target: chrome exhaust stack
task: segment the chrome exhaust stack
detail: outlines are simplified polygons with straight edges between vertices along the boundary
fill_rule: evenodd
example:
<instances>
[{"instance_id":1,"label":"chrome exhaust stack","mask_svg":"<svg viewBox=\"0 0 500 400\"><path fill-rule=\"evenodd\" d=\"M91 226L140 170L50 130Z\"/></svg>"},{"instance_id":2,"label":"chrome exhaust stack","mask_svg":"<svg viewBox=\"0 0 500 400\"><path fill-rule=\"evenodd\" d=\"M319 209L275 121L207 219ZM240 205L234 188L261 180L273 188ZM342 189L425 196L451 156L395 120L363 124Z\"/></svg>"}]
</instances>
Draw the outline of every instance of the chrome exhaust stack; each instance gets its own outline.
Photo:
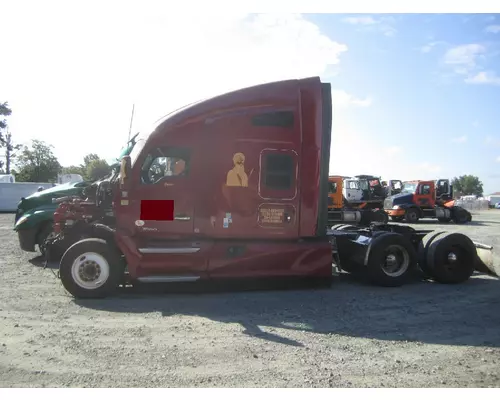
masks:
<instances>
[{"instance_id":1,"label":"chrome exhaust stack","mask_svg":"<svg viewBox=\"0 0 500 400\"><path fill-rule=\"evenodd\" d=\"M493 251L493 246L488 245L476 242L473 242L476 248L477 254L475 269L480 272L490 275L500 277L500 256Z\"/></svg>"}]
</instances>

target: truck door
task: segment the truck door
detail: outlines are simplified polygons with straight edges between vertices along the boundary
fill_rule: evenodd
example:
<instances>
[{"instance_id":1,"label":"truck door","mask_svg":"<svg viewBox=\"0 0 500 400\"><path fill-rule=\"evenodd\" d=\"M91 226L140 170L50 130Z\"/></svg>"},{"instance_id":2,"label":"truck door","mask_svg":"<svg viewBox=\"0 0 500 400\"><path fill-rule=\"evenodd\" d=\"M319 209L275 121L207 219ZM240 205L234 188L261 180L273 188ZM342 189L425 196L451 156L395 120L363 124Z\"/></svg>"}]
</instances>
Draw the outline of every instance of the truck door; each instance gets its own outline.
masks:
<instances>
[{"instance_id":1,"label":"truck door","mask_svg":"<svg viewBox=\"0 0 500 400\"><path fill-rule=\"evenodd\" d=\"M171 144L173 145L154 146L149 149L141 164L139 182L131 194L131 199L134 204L137 218L136 225L140 228L141 236L153 236L157 239L182 238L193 234L194 218L193 174L191 170L192 164L192 152L190 148L181 144Z\"/></svg>"},{"instance_id":2,"label":"truck door","mask_svg":"<svg viewBox=\"0 0 500 400\"><path fill-rule=\"evenodd\" d=\"M434 200L434 186L429 183L421 183L418 188L415 194L415 203L422 208L433 208L435 203Z\"/></svg>"},{"instance_id":3,"label":"truck door","mask_svg":"<svg viewBox=\"0 0 500 400\"><path fill-rule=\"evenodd\" d=\"M344 183L344 196L347 200L348 201L357 201L361 200L362 194L361 190L360 190L358 181L356 180L346 180Z\"/></svg>"}]
</instances>

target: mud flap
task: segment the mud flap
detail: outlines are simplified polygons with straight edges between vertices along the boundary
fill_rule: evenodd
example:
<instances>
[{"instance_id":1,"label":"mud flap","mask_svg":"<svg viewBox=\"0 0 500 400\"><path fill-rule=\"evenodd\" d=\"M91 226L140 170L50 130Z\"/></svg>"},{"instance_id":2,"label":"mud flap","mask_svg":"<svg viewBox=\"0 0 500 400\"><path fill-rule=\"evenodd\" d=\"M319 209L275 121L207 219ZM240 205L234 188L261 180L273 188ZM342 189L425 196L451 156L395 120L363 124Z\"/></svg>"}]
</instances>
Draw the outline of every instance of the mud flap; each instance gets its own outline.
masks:
<instances>
[{"instance_id":1,"label":"mud flap","mask_svg":"<svg viewBox=\"0 0 500 400\"><path fill-rule=\"evenodd\" d=\"M492 245L491 246L476 242L473 242L476 248L477 255L475 269L486 274L495 276L500 277L500 255L495 252Z\"/></svg>"}]
</instances>

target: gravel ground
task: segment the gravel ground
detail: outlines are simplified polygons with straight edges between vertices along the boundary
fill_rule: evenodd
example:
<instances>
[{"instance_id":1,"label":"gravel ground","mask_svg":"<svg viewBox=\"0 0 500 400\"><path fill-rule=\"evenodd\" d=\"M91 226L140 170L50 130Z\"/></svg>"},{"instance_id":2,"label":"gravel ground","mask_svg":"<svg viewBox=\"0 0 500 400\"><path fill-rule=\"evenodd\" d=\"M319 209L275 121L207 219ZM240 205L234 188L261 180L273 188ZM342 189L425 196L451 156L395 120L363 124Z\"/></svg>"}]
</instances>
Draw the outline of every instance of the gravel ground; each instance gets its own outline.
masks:
<instances>
[{"instance_id":1,"label":"gravel ground","mask_svg":"<svg viewBox=\"0 0 500 400\"><path fill-rule=\"evenodd\" d=\"M50 268L43 269L31 260L33 255L21 251L12 228L13 214L0 214L0 265L2 274L0 296L0 387L212 387L500 387L500 315L495 310L500 302L500 281L480 274L462 285L445 285L423 282L392 289L367 286L342 276L328 289L267 290L236 292L193 291L183 292L123 291L115 298L93 301L76 301L67 295ZM492 210L476 214L472 225L458 227L450 225L445 229L462 231L476 240L500 247L500 211ZM438 228L436 223L420 224L424 228Z\"/></svg>"}]
</instances>

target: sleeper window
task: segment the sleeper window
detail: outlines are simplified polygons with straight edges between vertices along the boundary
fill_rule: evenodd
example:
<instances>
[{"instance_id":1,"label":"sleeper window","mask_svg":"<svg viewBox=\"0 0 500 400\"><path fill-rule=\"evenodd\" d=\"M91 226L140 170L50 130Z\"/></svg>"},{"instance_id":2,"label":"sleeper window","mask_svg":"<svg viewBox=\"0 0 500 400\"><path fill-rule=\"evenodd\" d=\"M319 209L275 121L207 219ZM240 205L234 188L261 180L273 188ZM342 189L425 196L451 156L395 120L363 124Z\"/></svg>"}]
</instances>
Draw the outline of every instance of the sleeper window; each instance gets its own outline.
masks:
<instances>
[{"instance_id":1,"label":"sleeper window","mask_svg":"<svg viewBox=\"0 0 500 400\"><path fill-rule=\"evenodd\" d=\"M271 153L266 155L266 167L264 177L264 182L266 187L273 190L287 190L292 188L294 184L295 173L294 162L293 158L288 154Z\"/></svg>"}]
</instances>

